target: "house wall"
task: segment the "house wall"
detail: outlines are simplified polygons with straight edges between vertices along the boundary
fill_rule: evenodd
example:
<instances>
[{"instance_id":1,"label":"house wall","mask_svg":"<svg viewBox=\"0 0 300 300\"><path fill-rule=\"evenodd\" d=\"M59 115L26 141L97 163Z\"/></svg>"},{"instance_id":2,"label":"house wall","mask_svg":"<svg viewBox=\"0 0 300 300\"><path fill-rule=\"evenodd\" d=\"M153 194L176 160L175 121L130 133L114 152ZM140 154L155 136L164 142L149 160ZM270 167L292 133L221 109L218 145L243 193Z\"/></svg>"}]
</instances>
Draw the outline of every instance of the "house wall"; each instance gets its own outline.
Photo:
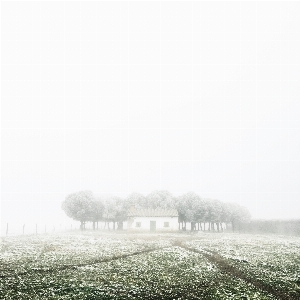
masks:
<instances>
[{"instance_id":1,"label":"house wall","mask_svg":"<svg viewBox=\"0 0 300 300\"><path fill-rule=\"evenodd\" d=\"M150 221L156 221L156 230L159 231L171 231L178 230L178 217L135 217L128 220L126 225L127 229L140 230L150 231ZM169 222L169 227L164 227L164 222ZM141 223L141 227L136 227L136 226L139 221Z\"/></svg>"}]
</instances>

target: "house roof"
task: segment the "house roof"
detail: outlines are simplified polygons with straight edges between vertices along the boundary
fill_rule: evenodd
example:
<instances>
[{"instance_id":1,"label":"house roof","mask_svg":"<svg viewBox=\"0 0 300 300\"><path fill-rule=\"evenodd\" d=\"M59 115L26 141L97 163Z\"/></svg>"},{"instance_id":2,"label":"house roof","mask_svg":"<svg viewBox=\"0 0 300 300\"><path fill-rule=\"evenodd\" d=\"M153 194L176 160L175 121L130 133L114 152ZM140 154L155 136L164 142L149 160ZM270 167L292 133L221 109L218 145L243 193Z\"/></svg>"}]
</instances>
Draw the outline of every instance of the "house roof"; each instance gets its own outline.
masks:
<instances>
[{"instance_id":1,"label":"house roof","mask_svg":"<svg viewBox=\"0 0 300 300\"><path fill-rule=\"evenodd\" d=\"M175 209L165 209L161 208L151 209L141 209L133 208L129 210L128 215L130 217L178 217L178 211Z\"/></svg>"}]
</instances>

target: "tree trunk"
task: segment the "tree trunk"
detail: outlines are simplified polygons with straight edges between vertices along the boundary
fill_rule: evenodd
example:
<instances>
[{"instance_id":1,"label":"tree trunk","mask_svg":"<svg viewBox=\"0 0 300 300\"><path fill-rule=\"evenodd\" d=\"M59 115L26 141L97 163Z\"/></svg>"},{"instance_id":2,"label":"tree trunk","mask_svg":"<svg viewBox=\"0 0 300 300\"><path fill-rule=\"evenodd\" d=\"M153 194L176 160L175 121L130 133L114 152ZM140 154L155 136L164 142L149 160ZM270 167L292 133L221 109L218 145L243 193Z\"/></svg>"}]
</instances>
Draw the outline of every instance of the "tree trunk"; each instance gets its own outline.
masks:
<instances>
[{"instance_id":1,"label":"tree trunk","mask_svg":"<svg viewBox=\"0 0 300 300\"><path fill-rule=\"evenodd\" d=\"M85 230L85 221L81 221L81 230Z\"/></svg>"},{"instance_id":2,"label":"tree trunk","mask_svg":"<svg viewBox=\"0 0 300 300\"><path fill-rule=\"evenodd\" d=\"M95 230L95 221L93 221L93 230Z\"/></svg>"},{"instance_id":3,"label":"tree trunk","mask_svg":"<svg viewBox=\"0 0 300 300\"><path fill-rule=\"evenodd\" d=\"M123 230L123 221L121 221L117 223L117 229L119 230Z\"/></svg>"}]
</instances>

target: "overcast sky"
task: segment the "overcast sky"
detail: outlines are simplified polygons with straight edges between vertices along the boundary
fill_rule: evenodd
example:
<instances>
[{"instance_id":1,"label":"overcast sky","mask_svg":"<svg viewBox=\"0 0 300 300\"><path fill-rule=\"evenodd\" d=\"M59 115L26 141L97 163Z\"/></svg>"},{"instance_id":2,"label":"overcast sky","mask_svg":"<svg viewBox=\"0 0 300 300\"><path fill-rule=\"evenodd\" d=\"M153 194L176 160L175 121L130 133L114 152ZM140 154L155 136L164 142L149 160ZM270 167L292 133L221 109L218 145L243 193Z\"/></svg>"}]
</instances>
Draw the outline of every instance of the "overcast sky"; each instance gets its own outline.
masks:
<instances>
[{"instance_id":1,"label":"overcast sky","mask_svg":"<svg viewBox=\"0 0 300 300\"><path fill-rule=\"evenodd\" d=\"M2 81L1 100L1 221L2 225L13 220L46 222L65 218L60 206L67 194L81 190L91 190L96 194L111 194L125 196L134 191L145 194L158 189L167 189L176 196L192 190L202 197L214 198L227 202L237 202L248 207L254 218L295 218L300 216L300 2L278 1L191 2L153 1L120 2L54 1L1 1L1 77Z\"/></svg>"}]
</instances>

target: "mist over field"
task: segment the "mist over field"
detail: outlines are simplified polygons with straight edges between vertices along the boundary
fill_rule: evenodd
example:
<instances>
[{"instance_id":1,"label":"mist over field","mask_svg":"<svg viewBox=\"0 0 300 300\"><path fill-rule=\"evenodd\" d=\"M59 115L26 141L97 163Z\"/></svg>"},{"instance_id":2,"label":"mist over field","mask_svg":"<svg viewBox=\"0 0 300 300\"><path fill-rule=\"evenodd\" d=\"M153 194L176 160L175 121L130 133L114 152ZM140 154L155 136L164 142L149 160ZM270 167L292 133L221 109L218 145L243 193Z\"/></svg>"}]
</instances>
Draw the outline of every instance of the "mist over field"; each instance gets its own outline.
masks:
<instances>
[{"instance_id":1,"label":"mist over field","mask_svg":"<svg viewBox=\"0 0 300 300\"><path fill-rule=\"evenodd\" d=\"M25 1L1 1L1 182L0 223L0 299L37 300L181 299L230 300L250 299L269 300L300 300L300 292L300 1Z\"/></svg>"},{"instance_id":2,"label":"mist over field","mask_svg":"<svg viewBox=\"0 0 300 300\"><path fill-rule=\"evenodd\" d=\"M217 199L225 203L234 202L247 207L254 219L299 219L300 173L300 105L299 98L300 62L299 57L300 3L296 1L218 2L199 1L195 2L149 1L132 2L80 1L51 1L29 2L1 1L1 235L5 234L6 224L21 230L23 223L34 231L37 222L40 232L66 228L80 225L66 216L60 206L66 196L77 191L90 190L99 195L113 195L125 198L134 191L146 195L156 190L167 190L177 197L192 190L202 198Z\"/></svg>"}]
</instances>

